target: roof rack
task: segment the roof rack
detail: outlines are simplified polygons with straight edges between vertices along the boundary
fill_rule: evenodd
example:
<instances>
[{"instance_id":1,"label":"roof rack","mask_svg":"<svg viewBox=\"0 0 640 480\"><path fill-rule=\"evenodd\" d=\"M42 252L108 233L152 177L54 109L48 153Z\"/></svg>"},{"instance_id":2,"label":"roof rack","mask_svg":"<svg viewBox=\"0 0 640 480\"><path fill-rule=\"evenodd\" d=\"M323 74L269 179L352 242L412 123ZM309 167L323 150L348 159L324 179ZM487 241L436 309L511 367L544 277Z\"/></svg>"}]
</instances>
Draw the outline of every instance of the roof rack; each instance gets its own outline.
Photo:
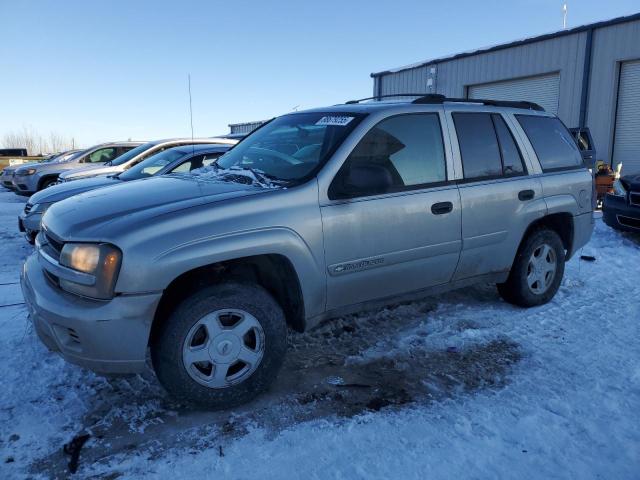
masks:
<instances>
[{"instance_id":1,"label":"roof rack","mask_svg":"<svg viewBox=\"0 0 640 480\"><path fill-rule=\"evenodd\" d=\"M392 94L347 101L346 104L356 104L363 101L370 100L378 100L383 98L396 97L418 97L410 103L417 104L432 104L455 103L470 103L513 108L528 109L538 111L545 111L543 107L536 103L528 101L508 101L485 99L476 99L450 98L440 94L421 94L408 93L404 94Z\"/></svg>"}]
</instances>

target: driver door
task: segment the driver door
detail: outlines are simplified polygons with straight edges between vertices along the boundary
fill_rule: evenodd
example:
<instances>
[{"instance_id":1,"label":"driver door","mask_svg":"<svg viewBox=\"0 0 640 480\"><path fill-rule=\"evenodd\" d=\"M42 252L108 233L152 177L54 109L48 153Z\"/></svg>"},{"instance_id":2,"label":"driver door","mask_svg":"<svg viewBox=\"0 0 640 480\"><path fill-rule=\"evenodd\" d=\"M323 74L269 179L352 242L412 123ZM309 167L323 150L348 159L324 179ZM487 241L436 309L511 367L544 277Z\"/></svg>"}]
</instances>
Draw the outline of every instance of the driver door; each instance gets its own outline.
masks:
<instances>
[{"instance_id":1,"label":"driver door","mask_svg":"<svg viewBox=\"0 0 640 480\"><path fill-rule=\"evenodd\" d=\"M327 270L327 310L414 292L450 281L457 265L461 248L461 220L460 199L456 183L447 181L446 158L439 113L411 113L387 118L376 125L363 137L345 161L329 188L329 201L321 207ZM350 179L350 175L368 172L377 172L378 180L369 188L358 179ZM351 183L359 184L358 188L348 188Z\"/></svg>"}]
</instances>

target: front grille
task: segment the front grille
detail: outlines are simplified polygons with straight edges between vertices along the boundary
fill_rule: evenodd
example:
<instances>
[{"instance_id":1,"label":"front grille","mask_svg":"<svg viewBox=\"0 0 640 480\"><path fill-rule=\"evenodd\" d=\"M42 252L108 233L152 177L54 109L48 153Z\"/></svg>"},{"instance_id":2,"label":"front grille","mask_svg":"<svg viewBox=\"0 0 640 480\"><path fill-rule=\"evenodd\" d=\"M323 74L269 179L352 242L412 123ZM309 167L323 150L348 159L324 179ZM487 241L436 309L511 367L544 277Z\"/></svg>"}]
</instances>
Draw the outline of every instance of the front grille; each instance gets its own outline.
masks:
<instances>
[{"instance_id":1,"label":"front grille","mask_svg":"<svg viewBox=\"0 0 640 480\"><path fill-rule=\"evenodd\" d=\"M640 206L640 193L636 192L631 192L630 195L630 203L633 205Z\"/></svg>"},{"instance_id":2,"label":"front grille","mask_svg":"<svg viewBox=\"0 0 640 480\"><path fill-rule=\"evenodd\" d=\"M624 226L632 228L640 229L640 219L636 218L629 217L621 215L618 215L617 218L619 223Z\"/></svg>"},{"instance_id":3,"label":"front grille","mask_svg":"<svg viewBox=\"0 0 640 480\"><path fill-rule=\"evenodd\" d=\"M44 274L48 281L50 281L54 286L59 287L59 278L55 275L45 269L43 269Z\"/></svg>"},{"instance_id":4,"label":"front grille","mask_svg":"<svg viewBox=\"0 0 640 480\"><path fill-rule=\"evenodd\" d=\"M33 207L33 205L29 203L28 202L25 206L24 211L25 214L28 214L31 210Z\"/></svg>"}]
</instances>

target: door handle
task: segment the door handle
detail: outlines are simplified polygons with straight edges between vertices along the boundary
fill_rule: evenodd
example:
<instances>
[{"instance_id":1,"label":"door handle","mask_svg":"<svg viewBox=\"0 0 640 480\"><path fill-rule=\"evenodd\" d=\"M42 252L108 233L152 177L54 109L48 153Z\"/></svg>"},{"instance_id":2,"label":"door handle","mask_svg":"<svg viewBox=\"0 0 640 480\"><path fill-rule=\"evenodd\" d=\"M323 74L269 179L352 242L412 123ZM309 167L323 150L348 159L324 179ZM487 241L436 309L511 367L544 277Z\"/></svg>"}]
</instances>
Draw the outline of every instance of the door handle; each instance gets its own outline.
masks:
<instances>
[{"instance_id":1,"label":"door handle","mask_svg":"<svg viewBox=\"0 0 640 480\"><path fill-rule=\"evenodd\" d=\"M536 193L532 190L523 190L518 193L518 196L519 200L524 201L530 200L534 198L535 194Z\"/></svg>"},{"instance_id":2,"label":"door handle","mask_svg":"<svg viewBox=\"0 0 640 480\"><path fill-rule=\"evenodd\" d=\"M453 210L453 203L451 202L438 202L440 203L436 203L431 206L431 212L435 215L439 215L449 213Z\"/></svg>"}]
</instances>

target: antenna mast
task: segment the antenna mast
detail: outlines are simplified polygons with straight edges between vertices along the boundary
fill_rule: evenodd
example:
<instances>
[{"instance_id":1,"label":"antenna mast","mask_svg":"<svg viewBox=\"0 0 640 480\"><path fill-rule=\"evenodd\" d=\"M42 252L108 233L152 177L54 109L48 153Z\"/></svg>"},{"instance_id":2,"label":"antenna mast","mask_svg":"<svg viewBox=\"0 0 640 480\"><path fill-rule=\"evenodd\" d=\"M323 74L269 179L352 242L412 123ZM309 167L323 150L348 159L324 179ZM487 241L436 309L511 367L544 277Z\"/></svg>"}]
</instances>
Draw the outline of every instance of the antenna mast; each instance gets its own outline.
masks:
<instances>
[{"instance_id":1,"label":"antenna mast","mask_svg":"<svg viewBox=\"0 0 640 480\"><path fill-rule=\"evenodd\" d=\"M193 121L192 106L191 80L190 73L188 75L188 86L189 100L190 122L191 131L192 147L192 154L196 153L195 152L195 147L193 143L194 137Z\"/></svg>"},{"instance_id":2,"label":"antenna mast","mask_svg":"<svg viewBox=\"0 0 640 480\"><path fill-rule=\"evenodd\" d=\"M563 29L566 29L567 27L567 12L568 6L567 8L567 3L566 1L563 5Z\"/></svg>"}]
</instances>

